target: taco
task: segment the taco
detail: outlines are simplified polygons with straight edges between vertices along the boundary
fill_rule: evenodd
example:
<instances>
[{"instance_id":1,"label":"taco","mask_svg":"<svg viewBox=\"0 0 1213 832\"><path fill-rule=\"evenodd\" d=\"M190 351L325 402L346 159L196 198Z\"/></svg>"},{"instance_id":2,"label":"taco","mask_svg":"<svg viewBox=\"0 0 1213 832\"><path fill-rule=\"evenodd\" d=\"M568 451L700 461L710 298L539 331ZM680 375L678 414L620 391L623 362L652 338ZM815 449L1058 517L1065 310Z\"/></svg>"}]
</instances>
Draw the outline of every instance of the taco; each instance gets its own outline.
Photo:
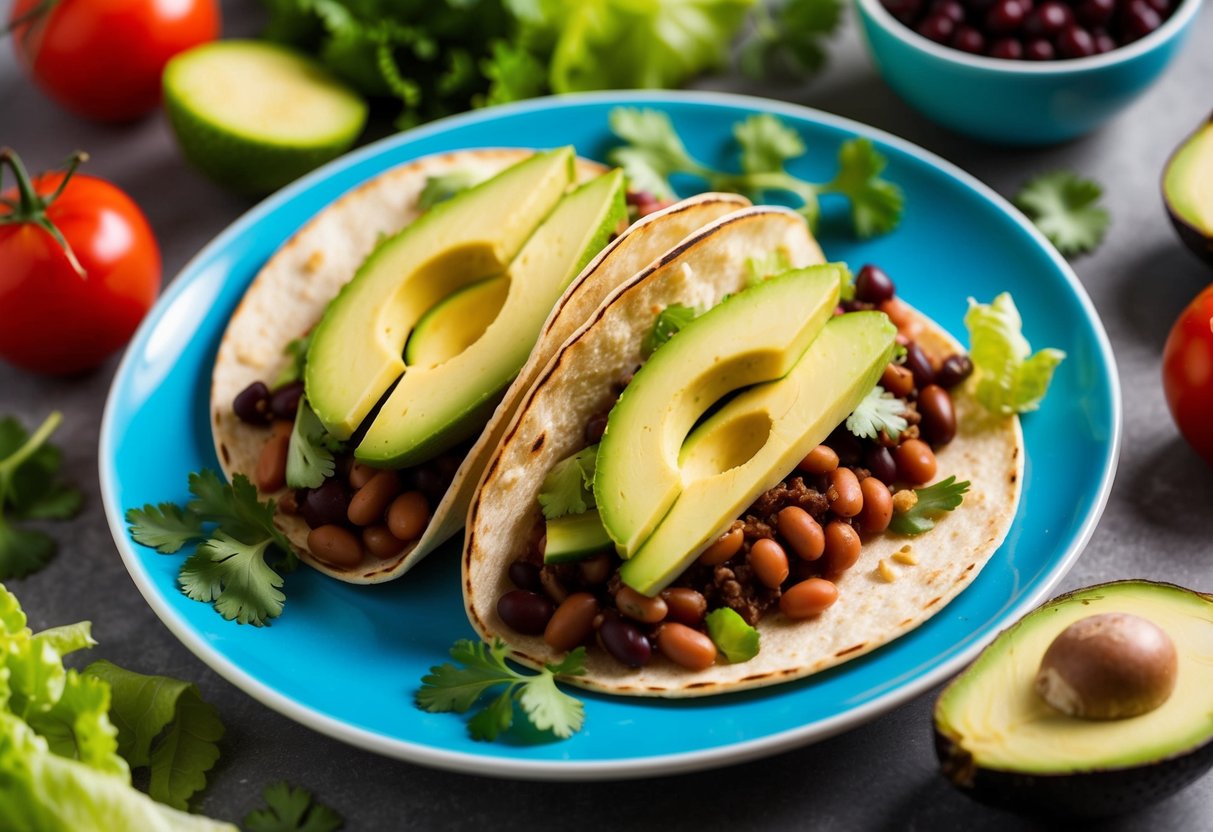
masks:
<instances>
[{"instance_id":1,"label":"taco","mask_svg":"<svg viewBox=\"0 0 1213 832\"><path fill-rule=\"evenodd\" d=\"M227 478L247 474L262 495L276 498L276 520L304 562L331 576L354 583L374 583L394 579L459 530L484 461L512 412L513 401L550 355L612 289L697 228L749 203L732 194L705 194L652 213L618 233L624 199L618 174L564 150L541 154L519 149L478 149L428 156L387 172L337 200L309 222L269 260L251 284L227 326L216 357L211 394L211 421L216 453ZM566 251L567 272L558 283L568 287L553 308L554 295L527 312L533 320L507 339L514 354L526 356L535 343L534 355L512 387L491 389L459 430L407 464L359 463L355 447L387 402L375 401L362 426L343 434L305 403L306 358L316 350L307 343L337 297L349 294L349 281L392 253L392 245L430 214L452 211L463 195L427 211L427 201L436 185L480 183L465 192L473 198L531 159L564 152L579 184L600 182L601 224L610 223L607 235L584 234L582 258ZM476 280L452 267L452 283L432 289L431 308L453 298L453 315L475 318L475 307L458 308L458 298L471 296L494 280ZM349 505L381 470L396 471L379 482L389 501L362 527L348 520ZM308 468L310 453L313 478L309 487L290 487L283 482L284 454ZM432 327L441 354L417 357L427 370L459 351L440 327ZM346 546L344 551L318 550L315 529L335 525L328 535ZM356 344L336 351L338 360L353 365L367 350ZM394 527L386 513L401 495L409 495ZM501 226L508 226L521 209L515 204L502 208ZM525 257L528 229L515 235ZM563 197L566 188L560 185L550 201ZM319 483L314 477L317 464L325 474ZM299 433L313 441L295 444Z\"/></svg>"},{"instance_id":2,"label":"taco","mask_svg":"<svg viewBox=\"0 0 1213 832\"><path fill-rule=\"evenodd\" d=\"M857 297L846 267L779 255L771 230L778 225L785 240L810 236L800 217L780 209L755 206L702 230L617 289L560 348L515 407L515 416L490 460L469 511L463 559L463 589L469 620L485 640L502 639L521 663L538 668L585 644L585 674L566 677L570 684L620 695L698 697L804 677L864 654L919 626L966 587L998 548L1014 519L1022 477L1023 443L1017 416L991 416L973 400L966 379L972 368L963 348L940 327L895 297L892 282L869 266Z\"/></svg>"}]
</instances>

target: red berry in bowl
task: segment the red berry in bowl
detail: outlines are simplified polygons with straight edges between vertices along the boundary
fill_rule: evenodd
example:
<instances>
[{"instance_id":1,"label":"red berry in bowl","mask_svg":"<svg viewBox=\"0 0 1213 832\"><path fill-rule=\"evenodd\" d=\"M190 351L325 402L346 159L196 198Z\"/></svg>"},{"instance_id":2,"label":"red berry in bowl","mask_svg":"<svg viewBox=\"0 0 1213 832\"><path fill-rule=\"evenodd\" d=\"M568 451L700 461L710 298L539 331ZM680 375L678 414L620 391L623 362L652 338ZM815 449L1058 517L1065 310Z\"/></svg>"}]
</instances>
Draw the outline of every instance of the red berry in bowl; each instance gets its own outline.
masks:
<instances>
[{"instance_id":1,"label":"red berry in bowl","mask_svg":"<svg viewBox=\"0 0 1213 832\"><path fill-rule=\"evenodd\" d=\"M939 43L946 44L955 32L956 24L951 18L936 14L929 16L918 26L917 30L921 35Z\"/></svg>"},{"instance_id":2,"label":"red berry in bowl","mask_svg":"<svg viewBox=\"0 0 1213 832\"><path fill-rule=\"evenodd\" d=\"M1116 48L1117 44L1115 40L1106 30L1099 29L1092 32L1094 40L1097 54L1102 54L1110 51Z\"/></svg>"},{"instance_id":3,"label":"red berry in bowl","mask_svg":"<svg viewBox=\"0 0 1213 832\"><path fill-rule=\"evenodd\" d=\"M1049 41L1042 39L1033 39L1026 43L1024 51L1026 60L1046 61L1055 59L1055 51L1053 45Z\"/></svg>"},{"instance_id":4,"label":"red berry in bowl","mask_svg":"<svg viewBox=\"0 0 1213 832\"><path fill-rule=\"evenodd\" d=\"M1055 0L1049 0L1036 8L1027 18L1024 24L1024 33L1031 37L1051 37L1055 36L1074 23L1074 15L1069 6Z\"/></svg>"},{"instance_id":5,"label":"red berry in bowl","mask_svg":"<svg viewBox=\"0 0 1213 832\"><path fill-rule=\"evenodd\" d=\"M1159 27L1162 21L1160 16L1156 10L1144 0L1132 0L1122 18L1122 40L1126 43L1139 39L1149 34Z\"/></svg>"},{"instance_id":6,"label":"red berry in bowl","mask_svg":"<svg viewBox=\"0 0 1213 832\"><path fill-rule=\"evenodd\" d=\"M1024 56L1024 51L1023 44L1017 39L1004 37L994 41L991 45L989 53L990 57L1011 60L1021 60Z\"/></svg>"},{"instance_id":7,"label":"red berry in bowl","mask_svg":"<svg viewBox=\"0 0 1213 832\"><path fill-rule=\"evenodd\" d=\"M923 10L923 0L881 0L883 6L895 17L907 25L911 25Z\"/></svg>"},{"instance_id":8,"label":"red berry in bowl","mask_svg":"<svg viewBox=\"0 0 1213 832\"><path fill-rule=\"evenodd\" d=\"M1017 31L1024 22L1027 15L1026 7L1018 0L999 0L986 14L985 23L987 31L997 34L1007 34Z\"/></svg>"},{"instance_id":9,"label":"red berry in bowl","mask_svg":"<svg viewBox=\"0 0 1213 832\"><path fill-rule=\"evenodd\" d=\"M957 25L964 23L965 19L965 12L963 6L956 0L936 0L930 7L929 14L936 15L941 15L949 18Z\"/></svg>"},{"instance_id":10,"label":"red berry in bowl","mask_svg":"<svg viewBox=\"0 0 1213 832\"><path fill-rule=\"evenodd\" d=\"M982 54L985 50L985 38L978 29L964 25L959 25L956 30L950 43L951 46L959 50L975 54Z\"/></svg>"}]
</instances>

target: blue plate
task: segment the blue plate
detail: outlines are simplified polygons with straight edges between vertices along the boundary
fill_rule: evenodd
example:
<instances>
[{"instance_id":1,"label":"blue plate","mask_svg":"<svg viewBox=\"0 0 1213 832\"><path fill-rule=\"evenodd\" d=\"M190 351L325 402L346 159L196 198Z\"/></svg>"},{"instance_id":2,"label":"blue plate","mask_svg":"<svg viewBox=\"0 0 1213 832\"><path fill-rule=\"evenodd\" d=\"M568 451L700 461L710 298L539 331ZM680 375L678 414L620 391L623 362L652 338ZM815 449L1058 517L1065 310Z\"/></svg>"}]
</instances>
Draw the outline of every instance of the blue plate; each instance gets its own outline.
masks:
<instances>
[{"instance_id":1,"label":"blue plate","mask_svg":"<svg viewBox=\"0 0 1213 832\"><path fill-rule=\"evenodd\" d=\"M125 356L108 399L100 442L100 474L108 520L127 568L150 605L178 638L211 667L263 703L319 731L378 752L434 766L511 777L581 779L668 773L731 763L811 742L871 719L953 674L1002 628L1041 601L1076 559L1092 532L1111 487L1122 427L1115 361L1095 310L1069 267L1022 216L988 188L944 161L902 140L847 120L776 102L718 94L608 93L540 100L463 115L381 141L322 168L256 207L216 239L184 269L145 321ZM122 517L126 507L187 498L187 473L216 465L207 416L212 363L226 321L259 267L305 221L349 189L385 170L424 154L478 146L548 146L571 142L583 156L602 158L612 142L607 114L621 103L668 111L692 153L711 161L731 160L731 125L753 113L775 113L800 132L811 151L793 170L819 182L830 179L840 143L856 135L869 137L890 160L886 175L905 190L907 211L895 233L861 243L846 230L845 203L827 196L821 234L828 257L857 265L874 261L892 273L903 296L960 336L967 295L985 300L1010 289L1026 317L1026 334L1035 346L1056 346L1068 352L1042 410L1023 419L1028 455L1022 505L1005 543L970 588L920 628L873 653L811 678L763 690L697 700L652 701L579 694L586 702L585 729L565 742L472 742L459 715L424 713L411 704L420 679L456 639L474 636L461 605L458 557L452 545L436 552L401 581L377 586L348 586L304 568L286 577L286 610L271 626L261 629L225 621L208 605L186 599L175 583L182 555L165 556L131 542Z\"/></svg>"}]
</instances>

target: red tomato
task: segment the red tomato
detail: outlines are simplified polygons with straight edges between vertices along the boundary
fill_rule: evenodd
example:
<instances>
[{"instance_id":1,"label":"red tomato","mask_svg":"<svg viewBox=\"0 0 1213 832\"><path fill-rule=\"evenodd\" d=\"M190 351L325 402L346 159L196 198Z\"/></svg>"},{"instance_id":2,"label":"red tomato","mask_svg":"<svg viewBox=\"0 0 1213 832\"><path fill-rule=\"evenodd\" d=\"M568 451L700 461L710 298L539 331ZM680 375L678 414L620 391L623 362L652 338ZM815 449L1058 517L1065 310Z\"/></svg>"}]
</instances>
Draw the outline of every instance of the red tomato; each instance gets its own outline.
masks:
<instances>
[{"instance_id":1,"label":"red tomato","mask_svg":"<svg viewBox=\"0 0 1213 832\"><path fill-rule=\"evenodd\" d=\"M1209 465L1213 465L1213 284L1197 296L1176 321L1167 340L1163 355L1163 382L1168 404L1175 422L1184 438Z\"/></svg>"},{"instance_id":2,"label":"red tomato","mask_svg":"<svg viewBox=\"0 0 1213 832\"><path fill-rule=\"evenodd\" d=\"M0 204L0 359L42 373L69 374L94 367L127 342L155 298L161 281L161 254L145 216L128 196L108 182L91 176L56 173L37 177L30 185L18 160L0 155L0 166L8 164L25 184L0 195L17 207ZM80 275L63 247L41 223L47 221L59 230L84 273ZM71 176L61 194L45 205L46 200L67 176Z\"/></svg>"},{"instance_id":3,"label":"red tomato","mask_svg":"<svg viewBox=\"0 0 1213 832\"><path fill-rule=\"evenodd\" d=\"M217 0L50 0L48 10L38 12L49 0L15 0L9 16L10 25L28 15L32 17L14 27L14 43L19 59L46 93L72 112L91 119L110 122L130 121L153 110L160 103L162 70L169 59L185 49L217 38L221 26Z\"/></svg>"}]
</instances>

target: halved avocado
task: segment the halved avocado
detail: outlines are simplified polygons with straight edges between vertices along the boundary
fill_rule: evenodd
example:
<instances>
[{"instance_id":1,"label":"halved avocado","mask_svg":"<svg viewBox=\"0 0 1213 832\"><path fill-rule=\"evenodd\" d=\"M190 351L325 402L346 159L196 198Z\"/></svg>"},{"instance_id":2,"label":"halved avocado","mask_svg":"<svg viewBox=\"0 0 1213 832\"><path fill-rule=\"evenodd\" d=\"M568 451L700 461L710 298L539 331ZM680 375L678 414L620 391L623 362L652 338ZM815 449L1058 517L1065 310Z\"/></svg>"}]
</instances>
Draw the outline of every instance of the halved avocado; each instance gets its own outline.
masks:
<instances>
[{"instance_id":1,"label":"halved avocado","mask_svg":"<svg viewBox=\"0 0 1213 832\"><path fill-rule=\"evenodd\" d=\"M1213 264L1213 116L1175 150L1164 169L1162 189L1169 216L1181 239L1193 252Z\"/></svg>"},{"instance_id":2,"label":"halved avocado","mask_svg":"<svg viewBox=\"0 0 1213 832\"><path fill-rule=\"evenodd\" d=\"M1034 611L1005 631L939 696L934 713L936 748L944 775L959 789L981 802L1023 813L1057 816L1106 816L1135 810L1171 794L1196 779L1213 763L1213 596L1169 584L1130 580L1092 586L1061 596ZM1033 686L1044 653L1061 632L1080 619L1109 612L1129 613L1154 623L1170 636L1178 653L1177 685L1167 700L1151 712L1125 719L1097 720L1068 716L1048 705Z\"/></svg>"}]
</instances>

